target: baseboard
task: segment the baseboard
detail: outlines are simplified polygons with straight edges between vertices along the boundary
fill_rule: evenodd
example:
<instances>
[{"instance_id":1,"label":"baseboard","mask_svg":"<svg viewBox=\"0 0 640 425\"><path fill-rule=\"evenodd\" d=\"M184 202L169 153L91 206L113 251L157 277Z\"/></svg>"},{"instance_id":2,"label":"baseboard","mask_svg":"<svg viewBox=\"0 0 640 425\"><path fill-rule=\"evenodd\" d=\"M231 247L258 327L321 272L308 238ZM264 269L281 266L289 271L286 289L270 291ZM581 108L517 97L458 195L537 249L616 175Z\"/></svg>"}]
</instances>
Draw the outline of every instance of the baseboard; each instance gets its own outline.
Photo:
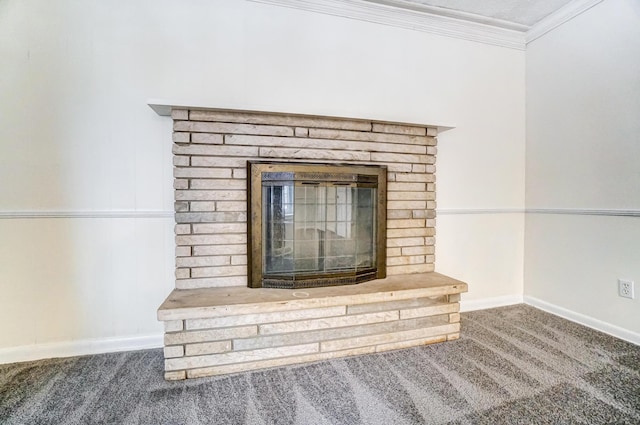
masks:
<instances>
[{"instance_id":1,"label":"baseboard","mask_svg":"<svg viewBox=\"0 0 640 425\"><path fill-rule=\"evenodd\" d=\"M524 296L524 303L540 309L547 312L577 323L635 344L640 346L640 334L628 330L612 324L567 309L530 296Z\"/></svg>"},{"instance_id":2,"label":"baseboard","mask_svg":"<svg viewBox=\"0 0 640 425\"><path fill-rule=\"evenodd\" d=\"M152 334L140 336L115 338L93 339L51 343L38 344L6 348L0 348L0 364L37 360L51 358L67 357L114 352L129 351L145 349L158 348L163 346L163 334Z\"/></svg>"},{"instance_id":3,"label":"baseboard","mask_svg":"<svg viewBox=\"0 0 640 425\"><path fill-rule=\"evenodd\" d=\"M486 309L490 308L499 307L523 303L523 299L522 295L511 295L473 300L466 301L463 294L460 304L460 311L462 312Z\"/></svg>"}]
</instances>

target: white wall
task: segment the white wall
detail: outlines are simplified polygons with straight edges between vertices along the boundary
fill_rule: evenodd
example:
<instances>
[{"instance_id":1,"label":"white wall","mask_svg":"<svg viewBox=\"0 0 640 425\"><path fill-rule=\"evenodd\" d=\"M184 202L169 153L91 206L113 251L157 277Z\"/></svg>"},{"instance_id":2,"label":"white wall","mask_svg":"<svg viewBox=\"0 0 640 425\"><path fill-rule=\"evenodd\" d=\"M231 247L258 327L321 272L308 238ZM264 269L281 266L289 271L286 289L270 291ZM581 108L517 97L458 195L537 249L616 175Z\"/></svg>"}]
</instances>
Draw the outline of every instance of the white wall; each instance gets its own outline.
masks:
<instances>
[{"instance_id":1,"label":"white wall","mask_svg":"<svg viewBox=\"0 0 640 425\"><path fill-rule=\"evenodd\" d=\"M524 52L354 20L236 0L175 2L170 0L121 2L62 0L57 2L6 0L0 3L0 256L0 361L75 352L159 344L161 330L154 311L173 287L173 219L152 212L172 212L171 122L145 106L148 98L163 98L217 106L455 125L456 129L440 136L438 167L438 199L440 209L522 208L524 204ZM524 224L521 214L442 215L438 220L437 270L470 282L469 300L522 295L522 251ZM70 217L56 218L51 216L68 210ZM24 218L35 211L45 217Z\"/></svg>"},{"instance_id":2,"label":"white wall","mask_svg":"<svg viewBox=\"0 0 640 425\"><path fill-rule=\"evenodd\" d=\"M527 46L527 108L526 203L528 209L569 209L572 215L546 214L527 214L525 256L525 296L585 316L596 325L619 326L618 333L640 341L640 160L640 3L636 0L607 0ZM617 297L617 280L620 276L636 281L636 300ZM580 215L587 209L601 210L602 216ZM618 217L615 210L625 210L636 217Z\"/></svg>"}]
</instances>

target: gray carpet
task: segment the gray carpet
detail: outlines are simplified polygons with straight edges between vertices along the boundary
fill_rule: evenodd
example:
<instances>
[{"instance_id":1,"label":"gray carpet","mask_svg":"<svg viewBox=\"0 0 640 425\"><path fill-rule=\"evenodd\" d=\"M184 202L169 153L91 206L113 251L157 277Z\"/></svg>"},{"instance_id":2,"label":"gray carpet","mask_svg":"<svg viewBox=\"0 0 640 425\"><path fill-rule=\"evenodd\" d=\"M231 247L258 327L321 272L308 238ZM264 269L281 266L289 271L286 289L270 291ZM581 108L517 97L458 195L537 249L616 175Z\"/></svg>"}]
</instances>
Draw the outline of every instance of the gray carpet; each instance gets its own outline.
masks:
<instances>
[{"instance_id":1,"label":"gray carpet","mask_svg":"<svg viewBox=\"0 0 640 425\"><path fill-rule=\"evenodd\" d=\"M337 424L640 424L640 347L597 332L524 305L464 313L462 339L453 342L384 353L226 376L176 382L164 382L161 349L40 361L0 366L0 424Z\"/></svg>"}]
</instances>

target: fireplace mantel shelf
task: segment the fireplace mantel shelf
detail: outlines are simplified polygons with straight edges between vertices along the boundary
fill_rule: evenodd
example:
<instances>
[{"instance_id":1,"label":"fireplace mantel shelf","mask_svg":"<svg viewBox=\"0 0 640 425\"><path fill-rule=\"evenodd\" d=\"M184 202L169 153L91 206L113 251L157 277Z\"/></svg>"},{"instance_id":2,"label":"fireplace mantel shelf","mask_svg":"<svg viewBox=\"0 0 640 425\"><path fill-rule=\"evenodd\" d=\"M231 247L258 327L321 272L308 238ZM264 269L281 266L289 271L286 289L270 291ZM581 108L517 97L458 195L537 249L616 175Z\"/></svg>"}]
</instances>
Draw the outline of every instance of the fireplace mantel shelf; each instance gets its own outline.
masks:
<instances>
[{"instance_id":1,"label":"fireplace mantel shelf","mask_svg":"<svg viewBox=\"0 0 640 425\"><path fill-rule=\"evenodd\" d=\"M291 113L288 111L282 111L270 109L269 111L259 109L239 107L212 107L198 102L178 101L163 99L147 99L147 103L159 116L171 116L171 109L209 110L232 112L245 113L243 112L253 113L276 114L303 117L336 118L363 121L368 121L396 125L421 126L426 126L436 128L441 133L456 127L445 123L432 122L428 123L407 122L390 120L382 118L372 117L364 117L322 114L324 113L312 114Z\"/></svg>"}]
</instances>

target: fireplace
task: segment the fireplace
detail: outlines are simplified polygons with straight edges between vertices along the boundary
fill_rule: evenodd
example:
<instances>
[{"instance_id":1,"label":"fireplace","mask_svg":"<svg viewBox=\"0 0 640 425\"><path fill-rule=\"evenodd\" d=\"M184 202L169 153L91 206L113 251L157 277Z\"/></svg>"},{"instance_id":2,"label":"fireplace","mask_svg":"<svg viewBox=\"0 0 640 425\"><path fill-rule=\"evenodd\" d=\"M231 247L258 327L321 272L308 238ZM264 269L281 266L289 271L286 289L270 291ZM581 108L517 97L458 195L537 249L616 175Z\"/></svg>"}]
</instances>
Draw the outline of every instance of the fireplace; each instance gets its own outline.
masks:
<instances>
[{"instance_id":1,"label":"fireplace","mask_svg":"<svg viewBox=\"0 0 640 425\"><path fill-rule=\"evenodd\" d=\"M160 115L171 114L173 121L173 152L175 200L176 286L157 312L165 327L165 379L193 378L384 351L457 339L460 331L459 299L467 284L434 272L435 260L435 192L436 126L357 119L248 111L151 105Z\"/></svg>"},{"instance_id":2,"label":"fireplace","mask_svg":"<svg viewBox=\"0 0 640 425\"><path fill-rule=\"evenodd\" d=\"M250 287L302 288L353 284L386 277L386 179L387 171L385 166L366 166L250 161L248 165L249 225L249 254L251 270L248 275Z\"/></svg>"}]
</instances>

